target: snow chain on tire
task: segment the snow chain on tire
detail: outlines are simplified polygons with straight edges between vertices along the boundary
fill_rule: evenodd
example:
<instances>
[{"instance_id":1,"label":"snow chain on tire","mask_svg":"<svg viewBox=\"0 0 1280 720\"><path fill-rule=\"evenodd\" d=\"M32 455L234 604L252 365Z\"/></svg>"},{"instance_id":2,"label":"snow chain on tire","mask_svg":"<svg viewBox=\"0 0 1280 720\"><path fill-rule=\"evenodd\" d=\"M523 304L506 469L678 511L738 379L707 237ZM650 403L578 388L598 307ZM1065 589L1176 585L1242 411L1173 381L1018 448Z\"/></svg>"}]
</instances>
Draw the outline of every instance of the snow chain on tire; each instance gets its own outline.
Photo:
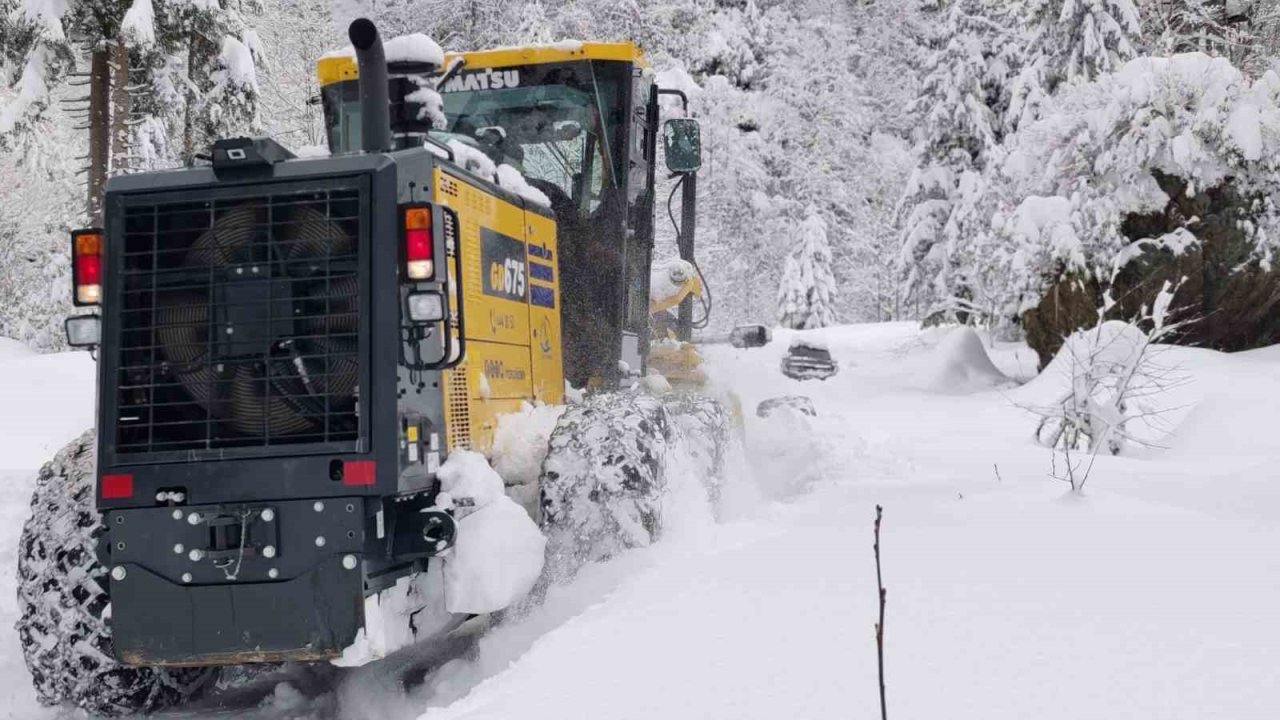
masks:
<instances>
[{"instance_id":1,"label":"snow chain on tire","mask_svg":"<svg viewBox=\"0 0 1280 720\"><path fill-rule=\"evenodd\" d=\"M31 514L24 526L19 549L18 596L21 616L16 625L27 665L40 701L49 706L68 702L93 714L113 717L151 711L179 704L204 689L218 672L216 668L177 669L124 667L114 659L111 644L107 569L100 564L95 550L101 527L101 516L95 508L94 435L91 430L62 449L39 473L31 503Z\"/></svg>"},{"instance_id":2,"label":"snow chain on tire","mask_svg":"<svg viewBox=\"0 0 1280 720\"><path fill-rule=\"evenodd\" d=\"M674 393L660 398L634 393L596 394L565 411L551 436L541 478L543 528L548 538L548 570L551 580L565 579L586 563L607 559L631 548L648 546L660 536L668 456L675 448L686 449L701 477L706 478L708 493L714 497L723 465L724 441L729 432L728 416L720 404L707 397Z\"/></svg>"}]
</instances>

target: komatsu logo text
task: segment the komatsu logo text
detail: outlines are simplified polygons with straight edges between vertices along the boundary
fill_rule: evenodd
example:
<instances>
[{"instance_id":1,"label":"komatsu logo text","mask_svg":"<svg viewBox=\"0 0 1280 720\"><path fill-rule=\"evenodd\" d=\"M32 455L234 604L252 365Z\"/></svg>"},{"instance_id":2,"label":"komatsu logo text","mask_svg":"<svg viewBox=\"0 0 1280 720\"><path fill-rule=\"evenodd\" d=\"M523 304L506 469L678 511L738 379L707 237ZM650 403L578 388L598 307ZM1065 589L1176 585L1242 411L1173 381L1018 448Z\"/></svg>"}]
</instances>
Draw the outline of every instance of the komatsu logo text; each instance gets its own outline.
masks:
<instances>
[{"instance_id":1,"label":"komatsu logo text","mask_svg":"<svg viewBox=\"0 0 1280 720\"><path fill-rule=\"evenodd\" d=\"M520 74L518 70L504 70L484 69L486 70L457 74L446 82L441 91L445 93L464 91L489 90L518 87L520 83Z\"/></svg>"}]
</instances>

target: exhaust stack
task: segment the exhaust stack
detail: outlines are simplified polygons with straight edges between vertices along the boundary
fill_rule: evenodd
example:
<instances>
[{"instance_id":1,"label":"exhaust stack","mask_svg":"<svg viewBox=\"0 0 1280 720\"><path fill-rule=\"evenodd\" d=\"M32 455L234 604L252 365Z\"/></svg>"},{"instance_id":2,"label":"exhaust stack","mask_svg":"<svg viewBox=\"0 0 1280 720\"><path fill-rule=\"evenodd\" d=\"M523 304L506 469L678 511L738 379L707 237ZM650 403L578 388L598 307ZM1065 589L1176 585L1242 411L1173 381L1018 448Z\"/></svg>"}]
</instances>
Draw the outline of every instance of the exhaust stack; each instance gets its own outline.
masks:
<instances>
[{"instance_id":1,"label":"exhaust stack","mask_svg":"<svg viewBox=\"0 0 1280 720\"><path fill-rule=\"evenodd\" d=\"M387 152L392 149L389 108L388 75L385 52L376 27L373 22L365 18L359 18L351 23L348 33L356 54L359 78L362 148L365 153Z\"/></svg>"}]
</instances>

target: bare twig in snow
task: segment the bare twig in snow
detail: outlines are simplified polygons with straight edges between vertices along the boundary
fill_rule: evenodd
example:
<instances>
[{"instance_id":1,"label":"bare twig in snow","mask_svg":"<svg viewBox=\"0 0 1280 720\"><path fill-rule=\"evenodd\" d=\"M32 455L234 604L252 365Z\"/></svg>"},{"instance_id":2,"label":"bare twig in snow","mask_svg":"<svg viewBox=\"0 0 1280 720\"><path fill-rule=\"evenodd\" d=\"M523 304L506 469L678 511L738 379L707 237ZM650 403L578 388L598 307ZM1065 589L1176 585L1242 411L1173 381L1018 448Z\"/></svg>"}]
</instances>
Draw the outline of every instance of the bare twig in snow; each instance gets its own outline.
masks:
<instances>
[{"instance_id":1,"label":"bare twig in snow","mask_svg":"<svg viewBox=\"0 0 1280 720\"><path fill-rule=\"evenodd\" d=\"M887 720L887 709L885 683L884 645L884 633L885 611L887 592L883 584L881 569L880 548L880 533L882 514L882 506L877 505L874 529L874 542L873 547L875 556L878 588L879 618L875 626L879 673L879 689L882 720Z\"/></svg>"}]
</instances>

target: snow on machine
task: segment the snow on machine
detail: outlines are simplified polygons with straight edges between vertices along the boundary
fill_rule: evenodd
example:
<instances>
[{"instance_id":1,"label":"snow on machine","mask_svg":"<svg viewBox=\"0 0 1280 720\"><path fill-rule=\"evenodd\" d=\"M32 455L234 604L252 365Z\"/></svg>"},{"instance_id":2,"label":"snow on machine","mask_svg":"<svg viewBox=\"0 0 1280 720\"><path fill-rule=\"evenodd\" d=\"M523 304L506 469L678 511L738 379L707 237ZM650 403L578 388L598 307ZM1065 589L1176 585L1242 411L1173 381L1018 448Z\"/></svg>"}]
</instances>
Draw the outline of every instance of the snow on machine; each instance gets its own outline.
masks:
<instances>
[{"instance_id":1,"label":"snow on machine","mask_svg":"<svg viewBox=\"0 0 1280 720\"><path fill-rule=\"evenodd\" d=\"M114 177L106 187L104 227L73 233L74 301L92 312L67 320L69 341L98 350L98 424L41 470L20 550L20 641L40 699L114 716L178 704L209 687L223 665L327 660L356 666L446 634L469 616L500 610L523 597L540 576L571 574L579 564L650 543L661 531L666 458L687 442L711 444L692 453L715 475L729 416L718 402L690 392L640 393L653 346L650 305L658 137L664 137L667 168L684 187L683 260L692 261L698 126L688 117L660 121L659 89L641 53L630 43L581 43L445 55L421 34L382 43L372 22L350 25L351 49L321 58L317 67L331 156L298 158L268 138L218 140L208 166ZM567 385L588 390L584 400L565 409L550 437L535 496L537 522L511 502L487 461L499 418L530 404L563 404ZM692 318L682 310L671 332L687 342Z\"/></svg>"}]
</instances>

